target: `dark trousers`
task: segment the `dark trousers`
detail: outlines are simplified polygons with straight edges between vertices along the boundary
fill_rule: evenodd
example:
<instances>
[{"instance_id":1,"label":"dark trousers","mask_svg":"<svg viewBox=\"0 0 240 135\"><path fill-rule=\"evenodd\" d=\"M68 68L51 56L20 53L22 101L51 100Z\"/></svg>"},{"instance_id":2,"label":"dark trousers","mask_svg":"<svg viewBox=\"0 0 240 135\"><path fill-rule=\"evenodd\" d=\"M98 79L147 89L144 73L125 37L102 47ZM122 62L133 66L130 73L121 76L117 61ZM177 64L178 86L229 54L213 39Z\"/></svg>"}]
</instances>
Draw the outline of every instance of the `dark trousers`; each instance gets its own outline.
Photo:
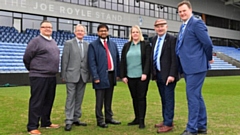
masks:
<instances>
[{"instance_id":1,"label":"dark trousers","mask_svg":"<svg viewBox=\"0 0 240 135\"><path fill-rule=\"evenodd\" d=\"M38 129L39 125L39 121L41 118L41 127L46 127L50 125L51 125L50 117L53 104L55 96L56 84L56 77L30 77L31 95L29 102L29 109L27 129L29 131L36 129Z\"/></svg>"},{"instance_id":2,"label":"dark trousers","mask_svg":"<svg viewBox=\"0 0 240 135\"><path fill-rule=\"evenodd\" d=\"M109 72L108 75L109 81L110 83L110 87L105 89L97 89L95 90L96 100L95 112L97 120L97 123L103 123L104 121L103 113L102 111L103 105L104 103L105 119L106 120L112 120L113 113L112 110L111 105L112 107L112 101L114 86L114 82L113 84L114 78L114 72Z\"/></svg>"},{"instance_id":3,"label":"dark trousers","mask_svg":"<svg viewBox=\"0 0 240 135\"><path fill-rule=\"evenodd\" d=\"M145 80L146 81L141 81L141 78L128 78L128 87L130 91L132 99L132 101L135 117L136 120L141 120L145 119L146 111L146 98L148 89L149 79Z\"/></svg>"},{"instance_id":4,"label":"dark trousers","mask_svg":"<svg viewBox=\"0 0 240 135\"><path fill-rule=\"evenodd\" d=\"M157 81L156 81L158 88L161 99L162 106L162 110L163 124L167 126L172 126L174 115L174 103L175 105L174 91L176 84L176 82L169 83L166 87L166 82L162 80L161 72L157 72Z\"/></svg>"}]
</instances>

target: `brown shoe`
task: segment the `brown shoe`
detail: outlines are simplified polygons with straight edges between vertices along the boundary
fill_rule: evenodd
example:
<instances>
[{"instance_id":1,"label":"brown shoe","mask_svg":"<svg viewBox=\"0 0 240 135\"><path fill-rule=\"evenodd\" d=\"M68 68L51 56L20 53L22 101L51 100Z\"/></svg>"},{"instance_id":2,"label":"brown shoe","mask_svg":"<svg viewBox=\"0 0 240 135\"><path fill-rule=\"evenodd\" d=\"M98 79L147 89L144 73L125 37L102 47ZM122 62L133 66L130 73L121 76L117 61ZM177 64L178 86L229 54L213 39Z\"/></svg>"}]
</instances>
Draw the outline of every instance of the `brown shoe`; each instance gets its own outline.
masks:
<instances>
[{"instance_id":1,"label":"brown shoe","mask_svg":"<svg viewBox=\"0 0 240 135\"><path fill-rule=\"evenodd\" d=\"M161 127L157 130L157 133L165 133L170 131L174 128L171 126L172 127L166 126L165 125Z\"/></svg>"},{"instance_id":2,"label":"brown shoe","mask_svg":"<svg viewBox=\"0 0 240 135\"><path fill-rule=\"evenodd\" d=\"M40 131L36 129L37 130L32 130L28 132L30 135L41 135L41 132Z\"/></svg>"},{"instance_id":3,"label":"brown shoe","mask_svg":"<svg viewBox=\"0 0 240 135\"><path fill-rule=\"evenodd\" d=\"M52 129L58 128L61 127L57 124L52 124L49 126L45 128Z\"/></svg>"},{"instance_id":4,"label":"brown shoe","mask_svg":"<svg viewBox=\"0 0 240 135\"><path fill-rule=\"evenodd\" d=\"M155 124L155 128L159 128L164 126L163 122L157 124Z\"/></svg>"},{"instance_id":5,"label":"brown shoe","mask_svg":"<svg viewBox=\"0 0 240 135\"><path fill-rule=\"evenodd\" d=\"M164 126L163 122L157 124L155 124L155 128L159 128ZM172 128L174 126L173 122L172 124Z\"/></svg>"}]
</instances>

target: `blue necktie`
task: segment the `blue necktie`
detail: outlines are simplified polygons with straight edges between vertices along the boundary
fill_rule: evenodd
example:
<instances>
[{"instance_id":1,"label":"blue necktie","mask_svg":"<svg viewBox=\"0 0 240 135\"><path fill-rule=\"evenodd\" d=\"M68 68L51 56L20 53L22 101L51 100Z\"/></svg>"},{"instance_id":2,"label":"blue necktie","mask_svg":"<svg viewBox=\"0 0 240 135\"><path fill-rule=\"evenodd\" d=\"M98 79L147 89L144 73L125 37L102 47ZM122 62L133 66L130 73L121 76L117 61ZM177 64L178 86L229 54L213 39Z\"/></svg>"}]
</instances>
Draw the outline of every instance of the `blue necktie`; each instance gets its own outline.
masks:
<instances>
[{"instance_id":1,"label":"blue necktie","mask_svg":"<svg viewBox=\"0 0 240 135\"><path fill-rule=\"evenodd\" d=\"M179 55L179 50L181 46L183 37L183 35L186 24L182 24L180 30L178 39L177 44L176 54Z\"/></svg>"},{"instance_id":2,"label":"blue necktie","mask_svg":"<svg viewBox=\"0 0 240 135\"><path fill-rule=\"evenodd\" d=\"M158 38L158 41L156 46L156 50L155 50L153 63L156 69L161 70L157 68L158 66L157 67L158 61L158 55L159 55L161 51L160 49L161 43L160 45L161 41L161 38ZM160 61L159 64L160 65ZM159 66L159 67L160 67L161 66Z\"/></svg>"}]
</instances>

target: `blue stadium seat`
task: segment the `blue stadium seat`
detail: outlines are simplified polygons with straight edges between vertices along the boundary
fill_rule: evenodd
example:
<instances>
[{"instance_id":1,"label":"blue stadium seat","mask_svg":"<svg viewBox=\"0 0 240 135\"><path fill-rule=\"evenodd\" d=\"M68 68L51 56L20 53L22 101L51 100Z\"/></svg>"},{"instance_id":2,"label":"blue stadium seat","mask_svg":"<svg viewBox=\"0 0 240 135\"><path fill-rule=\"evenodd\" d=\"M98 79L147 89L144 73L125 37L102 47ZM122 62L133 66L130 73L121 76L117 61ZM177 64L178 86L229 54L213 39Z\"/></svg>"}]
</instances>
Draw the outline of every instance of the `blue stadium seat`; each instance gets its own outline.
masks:
<instances>
[{"instance_id":1,"label":"blue stadium seat","mask_svg":"<svg viewBox=\"0 0 240 135\"><path fill-rule=\"evenodd\" d=\"M228 55L228 56L233 58L239 61L240 61L240 51L237 49L233 47L219 46L214 46L213 49L215 52L220 52L225 54Z\"/></svg>"}]
</instances>

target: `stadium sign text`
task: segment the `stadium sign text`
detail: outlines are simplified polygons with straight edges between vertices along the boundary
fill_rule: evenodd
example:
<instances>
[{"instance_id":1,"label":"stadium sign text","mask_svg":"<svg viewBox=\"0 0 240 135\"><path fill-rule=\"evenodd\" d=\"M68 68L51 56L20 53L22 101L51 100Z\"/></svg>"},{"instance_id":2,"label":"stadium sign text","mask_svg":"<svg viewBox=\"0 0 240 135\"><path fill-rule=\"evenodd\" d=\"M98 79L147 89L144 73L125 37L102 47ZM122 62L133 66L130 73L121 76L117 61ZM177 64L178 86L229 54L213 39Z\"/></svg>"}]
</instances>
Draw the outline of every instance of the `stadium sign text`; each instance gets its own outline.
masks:
<instances>
[{"instance_id":1,"label":"stadium sign text","mask_svg":"<svg viewBox=\"0 0 240 135\"><path fill-rule=\"evenodd\" d=\"M42 2L30 0L5 0L5 5L7 5L13 7L25 9L28 9L28 11L36 11L39 13L46 13L50 15L54 14L66 16L68 17L71 16L71 18L77 17L76 19L92 18L93 19L108 21L121 22L123 21L123 15L106 12L102 12L93 10L88 10L87 8L89 7L83 7L83 8L77 5L66 6L62 6L57 2L50 1L46 2ZM70 4L66 4L64 5L68 5Z\"/></svg>"}]
</instances>

